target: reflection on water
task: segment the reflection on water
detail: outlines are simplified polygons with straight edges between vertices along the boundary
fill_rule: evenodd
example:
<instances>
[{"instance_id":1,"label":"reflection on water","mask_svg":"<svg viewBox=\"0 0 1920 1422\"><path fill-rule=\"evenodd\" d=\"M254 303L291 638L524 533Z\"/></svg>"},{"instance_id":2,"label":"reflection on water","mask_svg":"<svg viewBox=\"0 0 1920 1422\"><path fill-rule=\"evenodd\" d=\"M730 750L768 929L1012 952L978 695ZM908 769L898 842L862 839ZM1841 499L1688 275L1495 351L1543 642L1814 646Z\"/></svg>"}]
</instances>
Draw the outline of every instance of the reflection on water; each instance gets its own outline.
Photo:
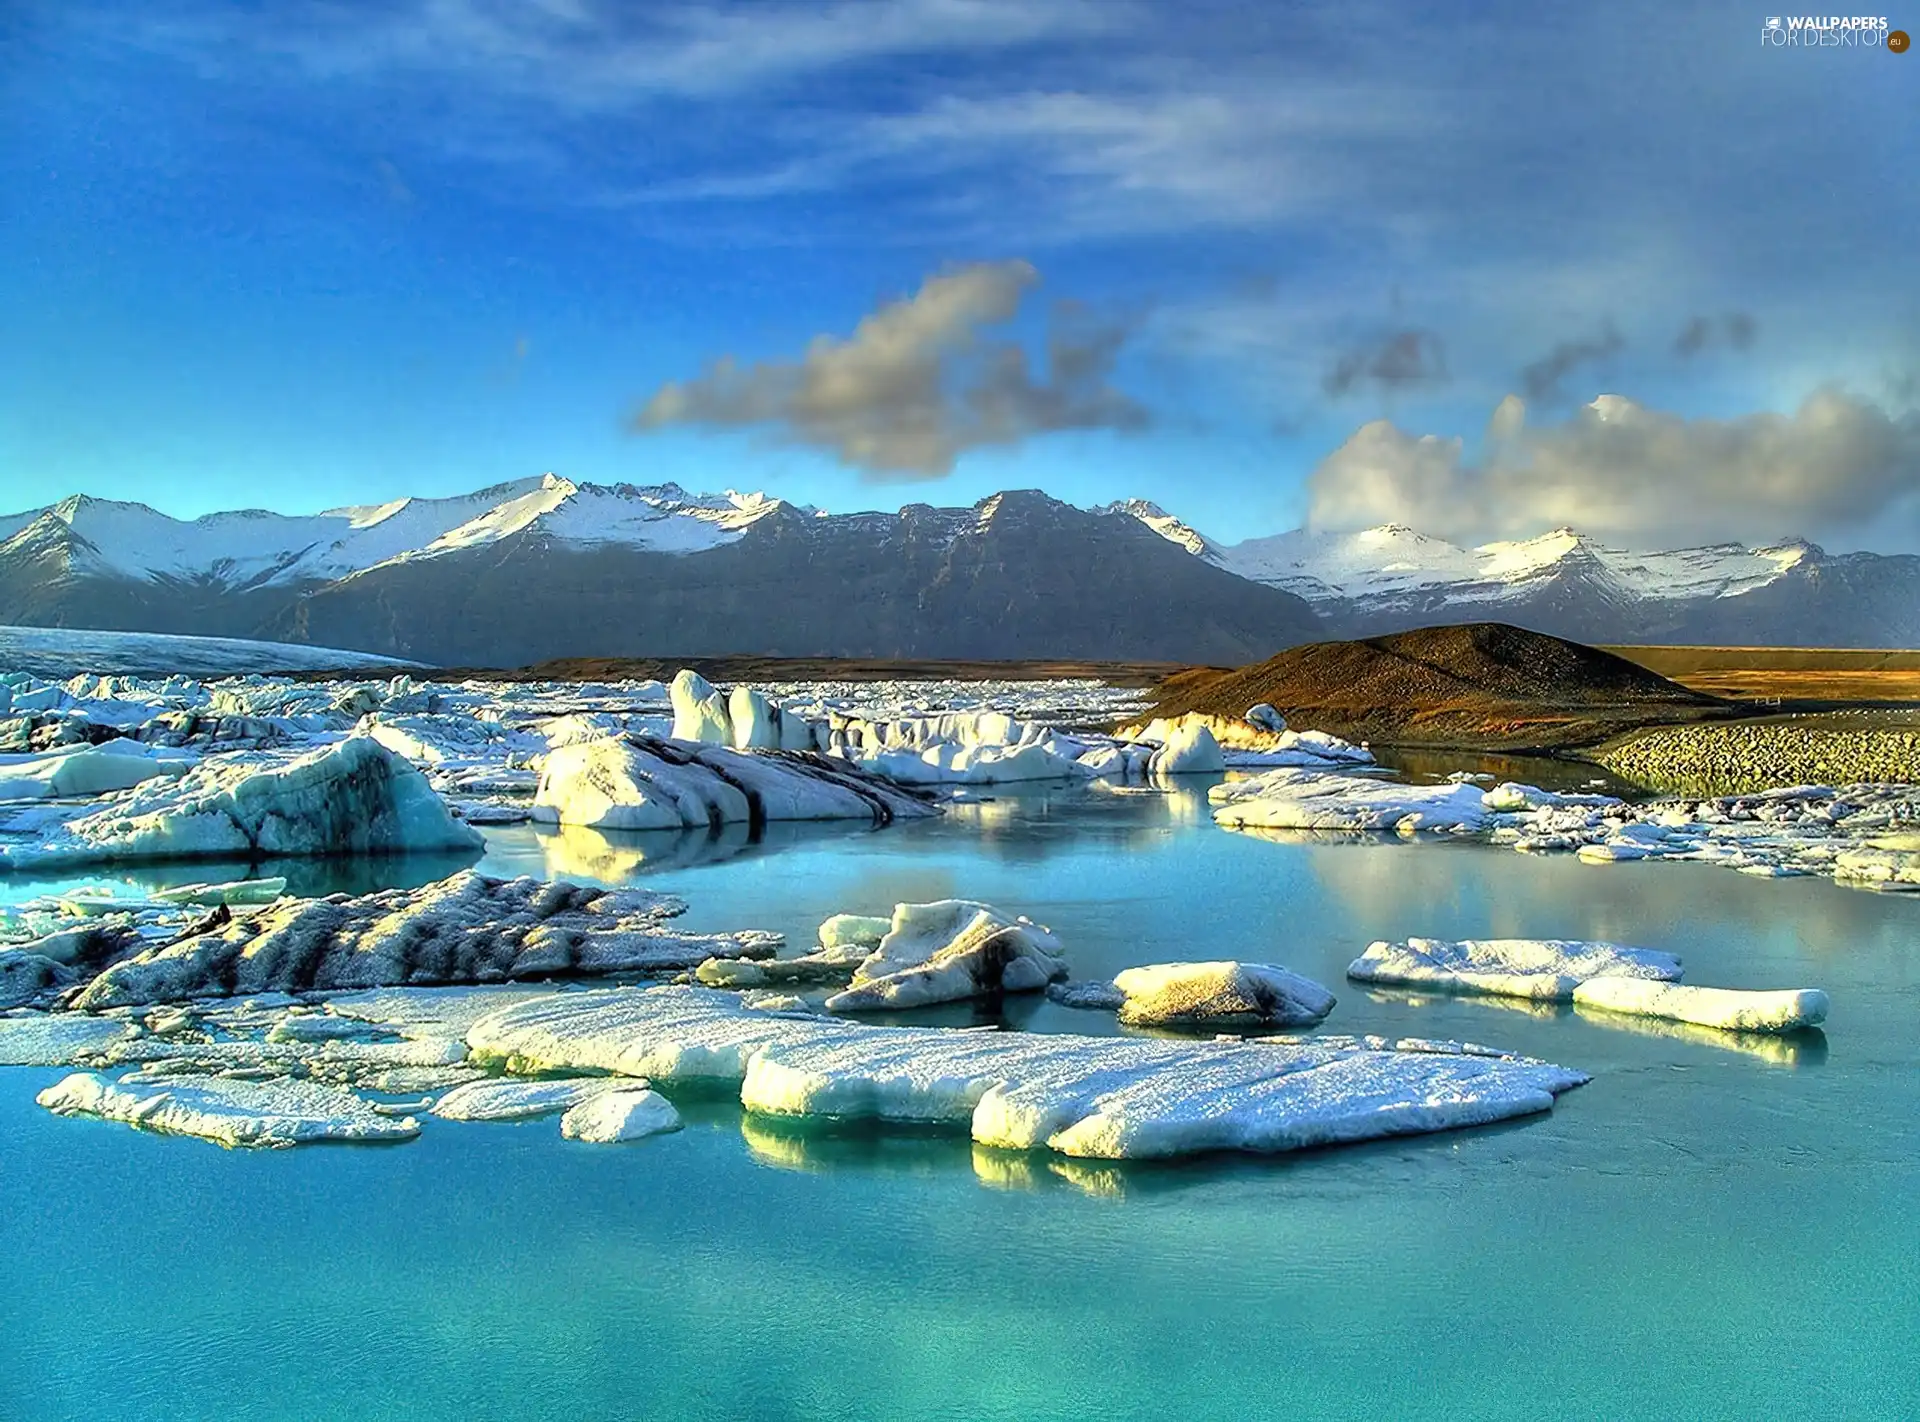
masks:
<instances>
[{"instance_id":1,"label":"reflection on water","mask_svg":"<svg viewBox=\"0 0 1920 1422\"><path fill-rule=\"evenodd\" d=\"M19 903L39 896L65 894L91 887L103 887L122 895L137 896L187 884L225 882L284 876L288 895L314 898L334 893L366 894L389 888L413 888L432 883L474 866L482 856L472 851L388 856L315 858L274 858L262 860L184 860L135 865L99 866L45 874L0 874L0 903Z\"/></svg>"},{"instance_id":2,"label":"reflection on water","mask_svg":"<svg viewBox=\"0 0 1920 1422\"><path fill-rule=\"evenodd\" d=\"M1413 782L1441 781L1457 771L1491 776L1485 784L1506 781L1532 785L1549 791L1602 793L1635 800L1647 797L1647 789L1593 762L1556 756L1487 754L1469 750L1455 751L1375 745L1371 747L1380 766L1397 771Z\"/></svg>"},{"instance_id":3,"label":"reflection on water","mask_svg":"<svg viewBox=\"0 0 1920 1422\"><path fill-rule=\"evenodd\" d=\"M1828 1044L1824 1031L1818 1027L1782 1034L1729 1030L1579 1006L1575 1009L1582 1020L1607 1029L1743 1053L1769 1064L1792 1067L1816 1066L1827 1062Z\"/></svg>"},{"instance_id":4,"label":"reflection on water","mask_svg":"<svg viewBox=\"0 0 1920 1422\"><path fill-rule=\"evenodd\" d=\"M1379 1003L1400 1003L1415 1009L1459 1001L1519 1014L1541 1021L1571 1019L1574 1010L1570 1004L1489 994L1452 994L1404 990L1386 986L1369 985L1366 990L1369 1000Z\"/></svg>"},{"instance_id":5,"label":"reflection on water","mask_svg":"<svg viewBox=\"0 0 1920 1422\"><path fill-rule=\"evenodd\" d=\"M620 1148L561 1141L553 1118L507 1126L434 1121L408 1146L248 1153L48 1115L32 1098L58 1071L0 1070L2 1417L23 1422L109 1414L121 1422L617 1417L1042 1419L1381 1415L1397 1419L1920 1415L1912 1321L1920 1252L1905 1246L1920 1188L1919 901L1680 863L1596 868L1457 841L1271 842L1212 829L1189 798L1068 788L994 796L993 809L888 828L787 827L724 858L589 835L580 854L687 898L686 928L772 927L802 944L829 913L943 896L979 897L1052 926L1078 979L1142 963L1225 958L1279 962L1329 985L1339 998L1326 1032L1469 1039L1585 1069L1594 1080L1524 1123L1289 1156L1114 1165L975 1148L965 1133L777 1121L671 1087L685 1130ZM1822 986L1832 995L1831 1045L1819 1070L1774 1071L1769 1051L1820 1060L1818 1035L1752 1042L1701 1029L1449 996L1371 992L1344 980L1345 965L1375 937L1595 937L1680 953L1690 981L1735 987ZM1111 1015L1071 1011L1036 995L930 1013L1044 1031L1117 1032ZM486 871L544 873L556 833L490 828Z\"/></svg>"}]
</instances>

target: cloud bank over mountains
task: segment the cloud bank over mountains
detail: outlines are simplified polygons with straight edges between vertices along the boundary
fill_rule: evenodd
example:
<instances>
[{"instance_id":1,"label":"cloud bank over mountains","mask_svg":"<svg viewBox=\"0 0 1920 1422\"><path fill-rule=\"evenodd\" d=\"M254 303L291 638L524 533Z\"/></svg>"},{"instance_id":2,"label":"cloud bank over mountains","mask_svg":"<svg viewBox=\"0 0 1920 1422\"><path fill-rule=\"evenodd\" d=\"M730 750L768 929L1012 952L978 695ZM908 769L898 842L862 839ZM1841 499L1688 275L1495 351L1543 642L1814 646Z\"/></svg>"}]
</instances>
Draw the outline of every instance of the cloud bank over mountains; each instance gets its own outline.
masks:
<instances>
[{"instance_id":1,"label":"cloud bank over mountains","mask_svg":"<svg viewBox=\"0 0 1920 1422\"><path fill-rule=\"evenodd\" d=\"M1603 395L1556 424L1530 424L1525 403L1511 394L1493 412L1477 457L1470 457L1462 438L1412 434L1383 419L1364 424L1310 475L1308 525L1317 530L1354 529L1393 521L1457 541L1532 534L1564 525L1638 546L1844 533L1904 513L1920 498L1920 413L1897 413L1837 388L1821 388L1789 415L1766 412L1726 419L1690 418L1649 408L1620 395Z\"/></svg>"}]
</instances>

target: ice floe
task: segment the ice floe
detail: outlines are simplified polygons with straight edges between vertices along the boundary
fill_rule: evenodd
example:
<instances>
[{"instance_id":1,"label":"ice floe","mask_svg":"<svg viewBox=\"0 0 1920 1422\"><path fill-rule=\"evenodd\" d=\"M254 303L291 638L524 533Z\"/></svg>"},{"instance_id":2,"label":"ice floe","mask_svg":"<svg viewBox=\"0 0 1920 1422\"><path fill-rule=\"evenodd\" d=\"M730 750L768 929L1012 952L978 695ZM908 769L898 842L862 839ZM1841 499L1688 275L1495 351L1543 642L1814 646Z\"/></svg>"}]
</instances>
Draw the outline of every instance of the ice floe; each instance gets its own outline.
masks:
<instances>
[{"instance_id":1,"label":"ice floe","mask_svg":"<svg viewBox=\"0 0 1920 1422\"><path fill-rule=\"evenodd\" d=\"M136 1029L126 1020L72 1013L25 1012L0 1016L0 1066L55 1066L64 1065L139 1035Z\"/></svg>"},{"instance_id":2,"label":"ice floe","mask_svg":"<svg viewBox=\"0 0 1920 1422\"><path fill-rule=\"evenodd\" d=\"M604 1076L580 1079L531 1081L504 1079L477 1081L449 1090L431 1109L431 1114L444 1119L467 1121L506 1121L526 1119L570 1110L612 1089L617 1084Z\"/></svg>"},{"instance_id":3,"label":"ice floe","mask_svg":"<svg viewBox=\"0 0 1920 1422\"><path fill-rule=\"evenodd\" d=\"M677 1111L665 1097L645 1086L604 1091L585 1100L567 1110L561 1121L561 1134L567 1138L593 1143L622 1143L681 1129L681 1120Z\"/></svg>"},{"instance_id":4,"label":"ice floe","mask_svg":"<svg viewBox=\"0 0 1920 1422\"><path fill-rule=\"evenodd\" d=\"M1683 985L1638 979L1601 977L1581 983L1572 996L1576 1006L1739 1032L1783 1033L1815 1026L1825 1021L1829 1005L1827 993L1816 989L1756 991Z\"/></svg>"},{"instance_id":5,"label":"ice floe","mask_svg":"<svg viewBox=\"0 0 1920 1422\"><path fill-rule=\"evenodd\" d=\"M1336 999L1322 984L1272 964L1215 961L1159 964L1126 969L1114 978L1113 987L1123 996L1117 1012L1121 1021L1137 1025L1242 1026L1302 1027L1316 1025L1332 1011Z\"/></svg>"},{"instance_id":6,"label":"ice floe","mask_svg":"<svg viewBox=\"0 0 1920 1422\"><path fill-rule=\"evenodd\" d=\"M935 814L937 808L854 766L816 755L793 752L752 752L717 746L628 736L590 740L561 747L548 753L532 809L534 819L605 829L674 829L772 821L854 819L880 823Z\"/></svg>"},{"instance_id":7,"label":"ice floe","mask_svg":"<svg viewBox=\"0 0 1920 1422\"><path fill-rule=\"evenodd\" d=\"M1347 975L1356 981L1555 1002L1572 1002L1578 985L1601 977L1674 981L1682 976L1680 958L1660 951L1589 941L1540 939L1441 940L1415 937L1402 942L1376 941L1348 966Z\"/></svg>"},{"instance_id":8,"label":"ice floe","mask_svg":"<svg viewBox=\"0 0 1920 1422\"><path fill-rule=\"evenodd\" d=\"M942 900L930 904L896 904L886 936L856 967L848 987L825 1001L830 1012L902 1009L994 995L1003 992L1038 991L1067 972L1057 937L1025 918L1011 917L986 904L963 900Z\"/></svg>"},{"instance_id":9,"label":"ice floe","mask_svg":"<svg viewBox=\"0 0 1920 1422\"><path fill-rule=\"evenodd\" d=\"M230 1147L283 1147L315 1141L403 1141L417 1136L420 1128L414 1117L385 1115L349 1091L311 1083L267 1083L204 1077L150 1079L136 1086L112 1082L93 1072L77 1072L39 1093L38 1104L59 1115L96 1117L159 1132L196 1136Z\"/></svg>"},{"instance_id":10,"label":"ice floe","mask_svg":"<svg viewBox=\"0 0 1920 1422\"><path fill-rule=\"evenodd\" d=\"M1240 781L1229 781L1209 791L1215 822L1226 827L1332 830L1472 832L1486 828L1490 819L1483 791L1469 784L1414 785L1350 775L1283 768Z\"/></svg>"},{"instance_id":11,"label":"ice floe","mask_svg":"<svg viewBox=\"0 0 1920 1422\"><path fill-rule=\"evenodd\" d=\"M727 993L695 987L568 992L517 1004L476 1022L467 1037L474 1054L522 1071L593 1070L651 1079L738 1083L744 1107L773 1115L863 1118L963 1126L982 1144L1104 1158L1163 1156L1214 1150L1276 1151L1483 1123L1548 1109L1555 1095L1587 1079L1575 1071L1470 1045L1376 1038L1327 1038L1197 1042L872 1026L827 1018L755 1012Z\"/></svg>"},{"instance_id":12,"label":"ice floe","mask_svg":"<svg viewBox=\"0 0 1920 1422\"><path fill-rule=\"evenodd\" d=\"M1221 747L1208 727L1202 723L1176 727L1150 758L1149 769L1153 775L1212 774L1223 772L1226 764Z\"/></svg>"},{"instance_id":13,"label":"ice floe","mask_svg":"<svg viewBox=\"0 0 1920 1422\"><path fill-rule=\"evenodd\" d=\"M418 770L370 738L353 738L279 764L204 762L177 780L150 781L95 810L60 823L47 836L30 841L0 843L0 869L44 868L132 860L367 854L430 850L479 850L481 836L453 818Z\"/></svg>"},{"instance_id":14,"label":"ice floe","mask_svg":"<svg viewBox=\"0 0 1920 1422\"><path fill-rule=\"evenodd\" d=\"M141 950L102 969L74 1001L83 1010L203 997L416 984L490 982L521 978L689 968L713 956L771 956L782 940L770 933L689 934L668 930L664 924L686 908L682 900L641 889L608 890L559 881L503 880L466 872L417 889L392 889L355 898L283 899L254 913L220 916L166 944Z\"/></svg>"},{"instance_id":15,"label":"ice floe","mask_svg":"<svg viewBox=\"0 0 1920 1422\"><path fill-rule=\"evenodd\" d=\"M36 756L0 755L0 800L93 797L132 787L155 778L183 775L193 765L194 757L118 737L98 744L76 745Z\"/></svg>"}]
</instances>

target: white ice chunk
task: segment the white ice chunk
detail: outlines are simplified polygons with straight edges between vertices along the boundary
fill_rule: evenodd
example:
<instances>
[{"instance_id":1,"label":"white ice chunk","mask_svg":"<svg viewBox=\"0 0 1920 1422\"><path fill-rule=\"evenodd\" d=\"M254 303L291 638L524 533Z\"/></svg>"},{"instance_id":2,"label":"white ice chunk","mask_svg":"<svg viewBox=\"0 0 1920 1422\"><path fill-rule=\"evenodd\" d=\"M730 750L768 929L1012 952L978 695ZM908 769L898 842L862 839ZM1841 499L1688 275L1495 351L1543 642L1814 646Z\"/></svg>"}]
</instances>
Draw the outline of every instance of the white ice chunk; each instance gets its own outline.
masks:
<instances>
[{"instance_id":1,"label":"white ice chunk","mask_svg":"<svg viewBox=\"0 0 1920 1422\"><path fill-rule=\"evenodd\" d=\"M1440 940L1414 937L1404 942L1375 941L1346 971L1356 981L1559 1002L1574 1001L1576 986L1593 979L1677 980L1681 974L1680 958L1663 952L1593 941L1525 939Z\"/></svg>"},{"instance_id":2,"label":"white ice chunk","mask_svg":"<svg viewBox=\"0 0 1920 1422\"><path fill-rule=\"evenodd\" d=\"M120 737L95 745L84 745L29 759L6 757L0 761L0 800L64 797L91 797L130 788L155 778L181 776L192 766L191 758Z\"/></svg>"},{"instance_id":3,"label":"white ice chunk","mask_svg":"<svg viewBox=\"0 0 1920 1422\"><path fill-rule=\"evenodd\" d=\"M593 1143L621 1143L677 1130L682 1126L679 1114L666 1098L651 1089L612 1089L588 1099L568 1109L561 1121L562 1137Z\"/></svg>"},{"instance_id":4,"label":"white ice chunk","mask_svg":"<svg viewBox=\"0 0 1920 1422\"><path fill-rule=\"evenodd\" d=\"M1255 729L1277 735L1286 732L1288 728L1287 722L1274 706L1268 703L1260 703L1248 708L1244 720Z\"/></svg>"},{"instance_id":5,"label":"white ice chunk","mask_svg":"<svg viewBox=\"0 0 1920 1422\"><path fill-rule=\"evenodd\" d=\"M936 813L934 808L843 762L792 753L765 754L629 736L562 746L547 755L531 815L544 822L627 830L705 828L724 823L851 819L881 823Z\"/></svg>"},{"instance_id":6,"label":"white ice chunk","mask_svg":"<svg viewBox=\"0 0 1920 1422\"><path fill-rule=\"evenodd\" d=\"M1217 773L1225 769L1225 760L1220 746L1210 730L1204 723L1192 722L1181 725L1171 732L1162 746L1152 754L1150 771L1156 775L1203 774Z\"/></svg>"},{"instance_id":7,"label":"white ice chunk","mask_svg":"<svg viewBox=\"0 0 1920 1422\"><path fill-rule=\"evenodd\" d=\"M149 781L113 803L62 823L39 842L0 844L0 869L54 866L88 862L177 858L342 855L479 849L484 843L478 833L454 819L418 769L369 738L355 737L275 766L224 757L204 762L178 780Z\"/></svg>"},{"instance_id":8,"label":"white ice chunk","mask_svg":"<svg viewBox=\"0 0 1920 1422\"><path fill-rule=\"evenodd\" d=\"M892 918L844 913L834 915L822 922L818 931L818 940L823 950L834 951L853 949L863 949L862 956L878 947L892 928Z\"/></svg>"},{"instance_id":9,"label":"white ice chunk","mask_svg":"<svg viewBox=\"0 0 1920 1422\"><path fill-rule=\"evenodd\" d=\"M504 981L515 978L688 968L714 956L769 956L780 946L780 936L766 933L692 934L667 930L666 921L684 911L684 901L642 889L607 890L560 881L502 880L467 872L415 889L394 889L349 899L283 899L253 915L236 917L107 966L75 1002L85 1010L190 998L294 990L371 988L391 985Z\"/></svg>"},{"instance_id":10,"label":"white ice chunk","mask_svg":"<svg viewBox=\"0 0 1920 1422\"><path fill-rule=\"evenodd\" d=\"M848 988L827 999L828 1011L898 1009L975 998L1003 991L1037 991L1066 973L1057 938L1025 918L1011 918L988 905L962 900L946 900L928 904L896 904L888 933L871 955L860 963Z\"/></svg>"},{"instance_id":11,"label":"white ice chunk","mask_svg":"<svg viewBox=\"0 0 1920 1422\"><path fill-rule=\"evenodd\" d=\"M125 1020L74 1013L52 1013L34 1012L0 1016L0 1066L49 1066L64 1065L132 1038L136 1034Z\"/></svg>"},{"instance_id":12,"label":"white ice chunk","mask_svg":"<svg viewBox=\"0 0 1920 1422\"><path fill-rule=\"evenodd\" d=\"M466 1121L504 1121L524 1119L569 1110L622 1084L605 1076L565 1080L531 1081L497 1079L473 1082L448 1091L433 1107L431 1114L446 1119Z\"/></svg>"},{"instance_id":13,"label":"white ice chunk","mask_svg":"<svg viewBox=\"0 0 1920 1422\"><path fill-rule=\"evenodd\" d=\"M688 669L681 669L671 683L670 695L674 716L671 737L677 741L702 742L718 745L729 745L732 739L732 730L726 700L704 677Z\"/></svg>"},{"instance_id":14,"label":"white ice chunk","mask_svg":"<svg viewBox=\"0 0 1920 1422\"><path fill-rule=\"evenodd\" d=\"M1112 985L1125 996L1119 1008L1120 1020L1137 1025L1188 1024L1311 1026L1323 1021L1335 1004L1335 997L1320 984L1277 965L1226 961L1157 964L1127 969L1116 976Z\"/></svg>"},{"instance_id":15,"label":"white ice chunk","mask_svg":"<svg viewBox=\"0 0 1920 1422\"><path fill-rule=\"evenodd\" d=\"M1813 1026L1824 1021L1829 1007L1827 993L1816 989L1752 991L1681 985L1633 978L1603 977L1581 983L1572 996L1577 1006L1735 1031L1780 1033Z\"/></svg>"},{"instance_id":16,"label":"white ice chunk","mask_svg":"<svg viewBox=\"0 0 1920 1422\"><path fill-rule=\"evenodd\" d=\"M476 1023L467 1038L475 1054L527 1070L604 1070L654 1079L737 1082L747 1109L776 1115L850 1117L965 1125L980 1143L1102 1157L1161 1155L1213 1149L1279 1150L1485 1122L1546 1109L1555 1094L1586 1080L1580 1073L1467 1045L1365 1038L1201 1042L869 1026L837 1019L755 1012L732 995L693 987L560 994L511 1006Z\"/></svg>"},{"instance_id":17,"label":"white ice chunk","mask_svg":"<svg viewBox=\"0 0 1920 1422\"><path fill-rule=\"evenodd\" d=\"M1215 822L1227 828L1272 828L1325 830L1476 831L1489 824L1484 792L1469 783L1415 786L1361 777L1287 768L1214 787L1209 793Z\"/></svg>"},{"instance_id":18,"label":"white ice chunk","mask_svg":"<svg viewBox=\"0 0 1920 1422\"><path fill-rule=\"evenodd\" d=\"M781 749L781 738L778 711L760 691L743 685L734 687L728 702L732 746L737 749Z\"/></svg>"},{"instance_id":19,"label":"white ice chunk","mask_svg":"<svg viewBox=\"0 0 1920 1422\"><path fill-rule=\"evenodd\" d=\"M155 1131L196 1136L230 1147L282 1147L314 1141L396 1142L417 1136L420 1126L412 1116L395 1117L378 1112L360 1097L340 1088L293 1080L248 1081L214 1077L153 1078L134 1086L114 1083L93 1072L76 1072L38 1094L38 1103L56 1114L93 1116Z\"/></svg>"}]
</instances>

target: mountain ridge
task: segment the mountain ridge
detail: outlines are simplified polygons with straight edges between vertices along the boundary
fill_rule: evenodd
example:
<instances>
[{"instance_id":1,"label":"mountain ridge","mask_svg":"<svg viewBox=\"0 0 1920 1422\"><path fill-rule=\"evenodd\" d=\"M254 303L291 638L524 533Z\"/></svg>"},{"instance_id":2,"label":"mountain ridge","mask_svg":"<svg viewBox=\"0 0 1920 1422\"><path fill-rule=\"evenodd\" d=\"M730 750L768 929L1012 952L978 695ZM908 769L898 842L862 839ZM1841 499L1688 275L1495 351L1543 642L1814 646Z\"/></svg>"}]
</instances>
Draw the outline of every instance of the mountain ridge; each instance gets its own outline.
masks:
<instances>
[{"instance_id":1,"label":"mountain ridge","mask_svg":"<svg viewBox=\"0 0 1920 1422\"><path fill-rule=\"evenodd\" d=\"M533 661L564 655L741 654L1138 658L1206 661L1278 650L1274 637L1370 637L1443 622L1498 620L1585 642L1862 646L1920 646L1920 557L1830 553L1805 539L1635 552L1566 528L1466 548L1395 522L1349 533L1295 531L1223 544L1146 499L1079 508L1033 490L1003 490L964 508L912 503L895 512L827 513L759 492L690 493L678 484L591 484L547 473L441 498L406 497L295 516L248 508L177 520L144 504L78 495L0 519L0 621L247 637L294 637L424 660L498 663L449 614L520 621L503 586L493 594L507 611L472 601L511 568L534 604L554 602L540 586L557 578L607 617L648 619L649 646L623 626L616 645L583 645L557 605L549 638L523 638ZM733 587L760 587L765 602L750 614ZM1140 565L1124 576L1100 566L1117 557ZM673 587L704 588L704 612ZM1099 608L1081 590L1097 585L1114 603ZM620 598L584 582L591 575L623 589ZM1047 607L1073 607L1068 627Z\"/></svg>"}]
</instances>

